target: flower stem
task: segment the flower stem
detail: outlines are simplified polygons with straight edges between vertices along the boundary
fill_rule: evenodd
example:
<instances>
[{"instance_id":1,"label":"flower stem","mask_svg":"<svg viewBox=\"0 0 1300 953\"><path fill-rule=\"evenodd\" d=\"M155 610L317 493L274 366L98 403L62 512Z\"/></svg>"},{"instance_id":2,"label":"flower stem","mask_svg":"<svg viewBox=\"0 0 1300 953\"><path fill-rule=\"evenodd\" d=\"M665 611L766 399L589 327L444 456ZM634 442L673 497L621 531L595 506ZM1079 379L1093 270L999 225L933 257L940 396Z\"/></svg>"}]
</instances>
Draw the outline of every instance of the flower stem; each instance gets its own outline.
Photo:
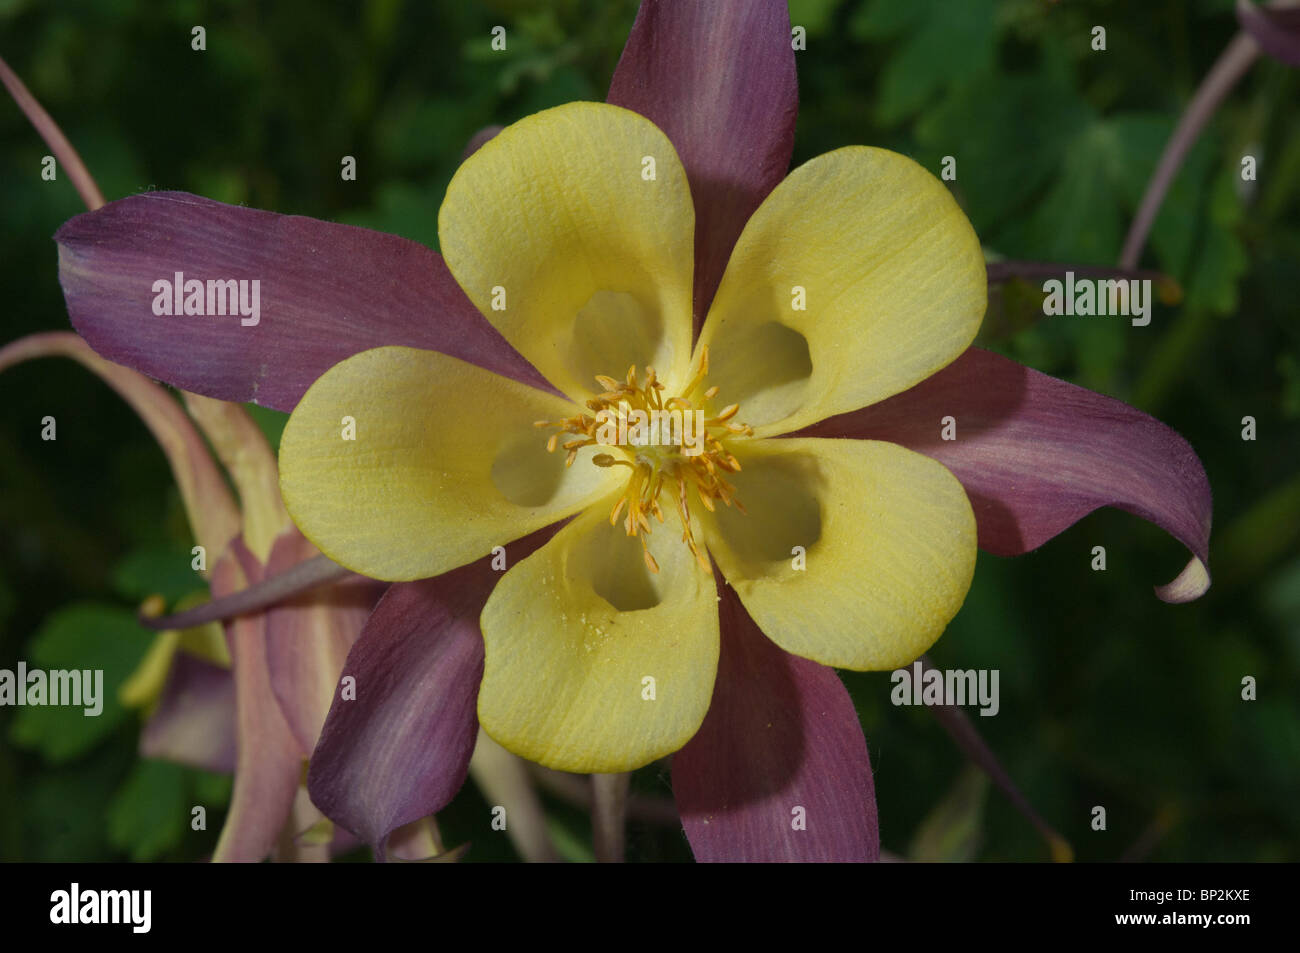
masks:
<instances>
[{"instance_id":1,"label":"flower stem","mask_svg":"<svg viewBox=\"0 0 1300 953\"><path fill-rule=\"evenodd\" d=\"M927 706L966 757L986 774L1048 843L1054 861L1067 862L1073 859L1073 851L1069 843L1042 818L1016 786L1008 773L963 710L954 705L934 705ZM931 660L923 655L920 660L924 669L929 672L935 668Z\"/></svg>"},{"instance_id":2,"label":"flower stem","mask_svg":"<svg viewBox=\"0 0 1300 953\"><path fill-rule=\"evenodd\" d=\"M145 627L153 630L184 629L214 621L219 621L267 608L311 590L356 575L322 555L307 560L247 588L180 613L157 617L141 616L138 621Z\"/></svg>"},{"instance_id":3,"label":"flower stem","mask_svg":"<svg viewBox=\"0 0 1300 953\"><path fill-rule=\"evenodd\" d=\"M397 828L390 836L386 848L387 855L392 859L402 861L418 861L439 857L446 852L435 816L430 815Z\"/></svg>"},{"instance_id":4,"label":"flower stem","mask_svg":"<svg viewBox=\"0 0 1300 953\"><path fill-rule=\"evenodd\" d=\"M1147 187L1125 240L1119 263L1122 268L1135 268L1144 246L1168 190L1192 146L1222 101L1258 57L1259 47L1245 32L1236 34L1202 81L1169 140Z\"/></svg>"},{"instance_id":5,"label":"flower stem","mask_svg":"<svg viewBox=\"0 0 1300 953\"><path fill-rule=\"evenodd\" d=\"M56 123L2 58L0 58L0 79L18 106L45 142L74 185L87 208L93 211L105 205L104 197L77 152Z\"/></svg>"},{"instance_id":6,"label":"flower stem","mask_svg":"<svg viewBox=\"0 0 1300 953\"><path fill-rule=\"evenodd\" d=\"M1160 842L1176 825L1181 817L1177 808L1166 806L1159 809L1151 822L1143 831L1139 837L1117 860L1121 863L1135 863L1144 861Z\"/></svg>"},{"instance_id":7,"label":"flower stem","mask_svg":"<svg viewBox=\"0 0 1300 953\"><path fill-rule=\"evenodd\" d=\"M557 771L529 762L528 766L540 787L551 794L585 810L590 810L594 800L591 785L584 776ZM670 798L648 795L630 794L627 799L627 815L629 819L659 826L681 828L681 820L674 801Z\"/></svg>"},{"instance_id":8,"label":"flower stem","mask_svg":"<svg viewBox=\"0 0 1300 953\"><path fill-rule=\"evenodd\" d=\"M611 863L620 863L624 861L625 847L625 820L630 777L629 773L591 775L593 797L592 814L594 852L598 862Z\"/></svg>"},{"instance_id":9,"label":"flower stem","mask_svg":"<svg viewBox=\"0 0 1300 953\"><path fill-rule=\"evenodd\" d=\"M519 855L527 862L558 862L560 858L547 828L547 820L526 762L496 743L480 728L469 768L472 777L489 804L503 806L508 821L505 829Z\"/></svg>"}]
</instances>

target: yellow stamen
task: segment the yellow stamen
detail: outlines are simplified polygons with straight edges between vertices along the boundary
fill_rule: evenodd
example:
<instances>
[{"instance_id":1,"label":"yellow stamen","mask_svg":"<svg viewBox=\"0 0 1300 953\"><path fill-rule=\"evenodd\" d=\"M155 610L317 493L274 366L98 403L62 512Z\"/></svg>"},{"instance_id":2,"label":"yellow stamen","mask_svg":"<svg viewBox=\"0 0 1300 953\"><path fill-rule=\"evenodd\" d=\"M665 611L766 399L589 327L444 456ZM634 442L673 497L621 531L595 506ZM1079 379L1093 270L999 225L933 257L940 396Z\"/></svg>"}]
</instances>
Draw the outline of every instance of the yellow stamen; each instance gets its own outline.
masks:
<instances>
[{"instance_id":1,"label":"yellow stamen","mask_svg":"<svg viewBox=\"0 0 1300 953\"><path fill-rule=\"evenodd\" d=\"M689 492L692 487L701 506L714 513L718 501L746 512L734 495L735 489L722 475L741 471L739 462L724 443L724 439L753 436L754 431L749 425L733 421L740 407L733 403L711 418L698 415L705 429L691 441L622 448L627 457L601 452L590 457L593 464L603 468L623 466L632 471L626 487L609 514L610 526L618 525L621 516L625 534L639 538L646 566L656 574L660 566L648 550L646 539L652 530L651 516L661 525L666 521L659 499L666 490L674 495L674 504L682 529L682 539L703 571L712 573L711 563L696 541L690 511ZM593 445L602 445L602 426L612 426L626 435L631 412L680 412L684 429L686 420L703 408L696 407L692 396L702 386L708 371L708 348L701 351L700 366L681 391L665 399L662 394L667 388L653 367L646 367L642 383L635 365L629 368L623 381L601 374L594 378L603 390L584 404L592 412L554 421L537 421L533 426L558 428L547 441L548 452L557 449L561 435L574 435L563 443L568 467L581 449ZM702 403L712 402L720 390L716 385L704 389ZM685 435L678 431L672 439L683 440Z\"/></svg>"}]
</instances>

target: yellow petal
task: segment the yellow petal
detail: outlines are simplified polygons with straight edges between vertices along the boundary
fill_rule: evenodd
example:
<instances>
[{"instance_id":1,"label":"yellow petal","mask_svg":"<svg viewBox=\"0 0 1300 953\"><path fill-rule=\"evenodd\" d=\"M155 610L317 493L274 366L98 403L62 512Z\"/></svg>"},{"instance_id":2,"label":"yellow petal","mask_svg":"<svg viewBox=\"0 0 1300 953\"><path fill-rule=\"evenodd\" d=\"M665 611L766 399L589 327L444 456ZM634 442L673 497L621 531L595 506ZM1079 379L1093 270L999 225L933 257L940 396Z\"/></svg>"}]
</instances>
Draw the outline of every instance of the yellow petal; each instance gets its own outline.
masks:
<instances>
[{"instance_id":1,"label":"yellow petal","mask_svg":"<svg viewBox=\"0 0 1300 953\"><path fill-rule=\"evenodd\" d=\"M280 449L281 488L288 511L305 536L334 561L373 578L397 581L434 576L488 554L494 548L572 514L611 489L619 477L590 463L591 447L583 449L571 467L564 467L565 452L546 453L548 432L532 426L537 420L556 420L578 411L568 402L437 352L386 346L358 354L329 369L305 394L285 426Z\"/></svg>"},{"instance_id":2,"label":"yellow petal","mask_svg":"<svg viewBox=\"0 0 1300 953\"><path fill-rule=\"evenodd\" d=\"M722 508L707 521L708 543L713 556L757 624L776 643L791 653L831 666L860 670L890 670L910 663L933 645L961 606L972 579L976 555L976 527L972 508L960 483L945 467L925 456L887 442L827 439L758 440L737 454L744 469L732 479L749 515Z\"/></svg>"},{"instance_id":3,"label":"yellow petal","mask_svg":"<svg viewBox=\"0 0 1300 953\"><path fill-rule=\"evenodd\" d=\"M614 772L634 769L682 747L700 727L710 701L719 652L717 596L713 578L701 570L670 526L659 527L648 539L661 572L651 573L644 563L640 542L608 524L609 499L575 520L539 550L507 571L492 593L480 617L486 650L485 670L477 703L482 728L496 741L518 755L556 769L574 772Z\"/></svg>"},{"instance_id":4,"label":"yellow petal","mask_svg":"<svg viewBox=\"0 0 1300 953\"><path fill-rule=\"evenodd\" d=\"M231 668L231 660L221 624L216 622L212 622L181 630L178 648L185 651L214 665L226 668ZM182 599L177 605L177 610L181 611L187 607Z\"/></svg>"},{"instance_id":5,"label":"yellow petal","mask_svg":"<svg viewBox=\"0 0 1300 953\"><path fill-rule=\"evenodd\" d=\"M847 147L819 156L793 171L761 204L745 227L728 265L698 342L710 348L710 383L720 386L722 403L740 402L744 418L762 437L793 431L831 415L856 410L906 389L953 361L973 340L986 307L986 271L979 241L963 213L944 186L920 165L896 153L869 147Z\"/></svg>"},{"instance_id":6,"label":"yellow petal","mask_svg":"<svg viewBox=\"0 0 1300 953\"><path fill-rule=\"evenodd\" d=\"M141 708L152 705L161 695L172 660L180 639L180 630L166 630L156 635L145 655L132 673L121 685L118 692L119 701L125 708Z\"/></svg>"},{"instance_id":7,"label":"yellow petal","mask_svg":"<svg viewBox=\"0 0 1300 953\"><path fill-rule=\"evenodd\" d=\"M220 623L212 622L181 630L165 630L158 633L135 670L119 688L119 700L125 707L140 708L152 707L161 695L176 651L182 650L213 664L227 668L231 665L228 647ZM172 611L184 611L210 601L207 592L194 592L178 600Z\"/></svg>"},{"instance_id":8,"label":"yellow petal","mask_svg":"<svg viewBox=\"0 0 1300 953\"><path fill-rule=\"evenodd\" d=\"M449 185L439 216L439 238L443 255L454 277L483 314L560 390L579 399L597 389L593 375L623 376L630 365L651 365L669 382L683 380L691 345L694 212L685 173L669 140L652 122L631 111L605 104L580 102L545 110L507 127L462 164Z\"/></svg>"}]
</instances>

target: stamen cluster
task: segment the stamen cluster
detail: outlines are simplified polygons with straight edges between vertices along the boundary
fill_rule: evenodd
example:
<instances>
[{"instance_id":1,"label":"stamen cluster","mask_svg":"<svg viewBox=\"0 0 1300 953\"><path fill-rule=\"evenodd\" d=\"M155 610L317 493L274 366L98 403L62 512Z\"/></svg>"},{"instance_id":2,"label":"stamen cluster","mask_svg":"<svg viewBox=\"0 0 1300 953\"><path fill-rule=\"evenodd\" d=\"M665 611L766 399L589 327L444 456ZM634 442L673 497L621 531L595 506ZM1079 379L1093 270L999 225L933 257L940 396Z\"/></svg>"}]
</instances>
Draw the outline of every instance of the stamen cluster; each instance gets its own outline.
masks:
<instances>
[{"instance_id":1,"label":"stamen cluster","mask_svg":"<svg viewBox=\"0 0 1300 953\"><path fill-rule=\"evenodd\" d=\"M732 404L704 422L703 451L689 456L678 443L620 447L622 454L596 453L591 462L600 467L624 466L632 470L628 484L610 512L610 525L616 525L621 515L627 535L640 538L647 567L657 574L659 566L647 547L646 538L652 529L651 516L661 524L666 522L659 498L669 492L682 526L682 538L702 568L711 573L711 564L694 537L689 502L691 490L708 512L716 511L716 500L745 512L744 506L735 497L735 488L724 475L740 472L740 463L723 442L724 438L754 435L751 426L733 421L740 405ZM574 436L562 444L567 454L566 466L572 465L582 447L607 444L600 439L611 422L625 433L629 415L635 412L681 411L683 418L697 409L694 402L708 372L708 348L702 351L700 367L683 389L674 396L664 399L665 386L649 366L642 381L633 365L622 380L602 375L595 378L604 390L585 402L593 414L582 414L556 421L537 421L534 426L559 428L548 440L547 449L554 453L566 433ZM701 404L712 401L720 390L715 385L703 391Z\"/></svg>"}]
</instances>

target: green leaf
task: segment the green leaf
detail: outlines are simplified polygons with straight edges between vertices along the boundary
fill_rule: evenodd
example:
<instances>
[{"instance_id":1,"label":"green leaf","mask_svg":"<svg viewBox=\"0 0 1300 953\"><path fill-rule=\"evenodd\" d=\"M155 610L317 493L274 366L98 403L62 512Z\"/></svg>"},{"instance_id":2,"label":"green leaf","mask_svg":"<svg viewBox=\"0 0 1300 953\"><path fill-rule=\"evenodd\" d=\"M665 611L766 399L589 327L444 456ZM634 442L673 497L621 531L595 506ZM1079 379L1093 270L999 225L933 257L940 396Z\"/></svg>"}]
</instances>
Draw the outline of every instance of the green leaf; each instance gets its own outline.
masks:
<instances>
[{"instance_id":1,"label":"green leaf","mask_svg":"<svg viewBox=\"0 0 1300 953\"><path fill-rule=\"evenodd\" d=\"M1149 242L1163 270L1181 278L1186 276L1195 238L1198 233L1212 151L1207 140L1203 137L1189 152L1163 201L1150 233ZM1136 211L1162 153L1175 127L1174 117L1161 114L1133 113L1115 116L1109 121L1119 141L1122 160L1115 170L1118 174L1116 186L1129 211Z\"/></svg>"},{"instance_id":2,"label":"green leaf","mask_svg":"<svg viewBox=\"0 0 1300 953\"><path fill-rule=\"evenodd\" d=\"M189 547L179 544L138 549L131 552L118 564L113 574L113 588L128 601L140 601L153 594L161 594L170 606L195 591L207 592L207 583L192 568L193 556Z\"/></svg>"},{"instance_id":3,"label":"green leaf","mask_svg":"<svg viewBox=\"0 0 1300 953\"><path fill-rule=\"evenodd\" d=\"M27 667L48 670L70 669L102 671L102 711L98 716L85 715L84 706L27 706L16 709L10 735L15 744L38 751L51 763L64 763L81 756L113 732L127 714L117 699L118 688L136 667L154 635L138 625L132 612L117 607L97 604L80 604L52 613L28 644Z\"/></svg>"},{"instance_id":4,"label":"green leaf","mask_svg":"<svg viewBox=\"0 0 1300 953\"><path fill-rule=\"evenodd\" d=\"M1160 267L1184 282L1186 306L1223 314L1234 312L1237 305L1237 284L1250 263L1236 232L1243 216L1236 165L1222 165L1222 149L1212 135L1204 136L1192 147L1168 190L1148 239ZM1175 125L1173 117L1156 114L1137 113L1118 115L1105 122L1119 150L1109 168L1111 192L1126 214L1136 210Z\"/></svg>"},{"instance_id":5,"label":"green leaf","mask_svg":"<svg viewBox=\"0 0 1300 953\"><path fill-rule=\"evenodd\" d=\"M946 862L963 863L973 860L979 845L984 810L988 788L988 779L982 772L969 765L962 773L949 791L927 816L918 829L908 852L909 859L919 862Z\"/></svg>"},{"instance_id":6,"label":"green leaf","mask_svg":"<svg viewBox=\"0 0 1300 953\"><path fill-rule=\"evenodd\" d=\"M1300 416L1300 361L1294 353L1288 351L1278 355L1276 369L1282 383L1279 401L1279 409L1284 419L1293 420ZM0 619L4 613L0 611Z\"/></svg>"},{"instance_id":7,"label":"green leaf","mask_svg":"<svg viewBox=\"0 0 1300 953\"><path fill-rule=\"evenodd\" d=\"M831 21L834 13L839 5L839 0L790 0L789 7L791 26L803 26L811 37L824 33Z\"/></svg>"},{"instance_id":8,"label":"green leaf","mask_svg":"<svg viewBox=\"0 0 1300 953\"><path fill-rule=\"evenodd\" d=\"M917 121L916 134L920 149L916 158L937 174L943 155L955 157L957 178L953 186L982 238L995 240L997 224L1019 218L1023 210L1058 175L1070 144L1093 120L1092 110L1059 74L1045 70L1024 76L988 75L962 87Z\"/></svg>"},{"instance_id":9,"label":"green leaf","mask_svg":"<svg viewBox=\"0 0 1300 953\"><path fill-rule=\"evenodd\" d=\"M22 859L40 862L100 862L116 859L108 842L104 819L104 795L118 785L126 770L120 746L103 746L74 766L50 768L25 778L22 787L23 797L15 806L20 816L26 851Z\"/></svg>"},{"instance_id":10,"label":"green leaf","mask_svg":"<svg viewBox=\"0 0 1300 953\"><path fill-rule=\"evenodd\" d=\"M213 808L224 808L229 804L233 785L233 776L197 769L190 769L193 793L195 803L206 806L211 814Z\"/></svg>"},{"instance_id":11,"label":"green leaf","mask_svg":"<svg viewBox=\"0 0 1300 953\"><path fill-rule=\"evenodd\" d=\"M1104 120L1087 125L1070 140L1065 150L1061 173L1031 215L1008 227L998 251L1036 259L1100 264L1114 261L1122 234L1122 220L1115 185L1115 170L1122 162L1122 150L1114 128Z\"/></svg>"},{"instance_id":12,"label":"green leaf","mask_svg":"<svg viewBox=\"0 0 1300 953\"><path fill-rule=\"evenodd\" d=\"M927 4L922 2L910 3L899 3L888 0L873 0L856 12L850 21L850 33L855 39L872 40L884 40L889 39L922 23L927 15Z\"/></svg>"},{"instance_id":13,"label":"green leaf","mask_svg":"<svg viewBox=\"0 0 1300 953\"><path fill-rule=\"evenodd\" d=\"M388 107L377 123L379 159L397 168L425 174L439 163L458 159L469 137L482 126L487 125L492 101L481 92L465 98L433 97L403 102ZM474 108L482 101L481 110Z\"/></svg>"},{"instance_id":14,"label":"green leaf","mask_svg":"<svg viewBox=\"0 0 1300 953\"><path fill-rule=\"evenodd\" d=\"M137 862L153 860L178 846L188 826L189 815L186 793L186 770L180 766L161 761L145 760L137 764L110 804L107 815L109 840L112 845L130 854L132 860Z\"/></svg>"},{"instance_id":15,"label":"green leaf","mask_svg":"<svg viewBox=\"0 0 1300 953\"><path fill-rule=\"evenodd\" d=\"M963 0L959 3L940 0L913 0L905 5L892 0L876 0L855 19L857 35L876 38L894 33L901 27L909 27L902 39L891 45L881 80L877 110L881 123L894 124L912 115L943 89L958 86L989 70L993 66L996 41L996 13L994 0ZM902 14L893 8L915 8L914 12Z\"/></svg>"},{"instance_id":16,"label":"green leaf","mask_svg":"<svg viewBox=\"0 0 1300 953\"><path fill-rule=\"evenodd\" d=\"M1242 217L1242 207L1236 188L1236 169L1226 168L1217 175L1211 187L1207 222L1203 238L1186 281L1186 298L1188 306L1204 308L1215 314L1230 314L1236 311L1238 300L1237 288L1250 263L1244 246L1235 232Z\"/></svg>"},{"instance_id":17,"label":"green leaf","mask_svg":"<svg viewBox=\"0 0 1300 953\"><path fill-rule=\"evenodd\" d=\"M338 217L342 222L402 236L430 247L437 247L437 215L445 189L426 186L421 188L397 182L389 182L378 187L375 204L371 208L354 210Z\"/></svg>"},{"instance_id":18,"label":"green leaf","mask_svg":"<svg viewBox=\"0 0 1300 953\"><path fill-rule=\"evenodd\" d=\"M287 413L247 402L243 406L255 423L259 426L271 447L273 452L278 455L280 439L289 417Z\"/></svg>"},{"instance_id":19,"label":"green leaf","mask_svg":"<svg viewBox=\"0 0 1300 953\"><path fill-rule=\"evenodd\" d=\"M547 828L557 851L564 860L575 863L595 863L595 858L590 844L590 835L584 835L575 830L562 818L550 815L547 819Z\"/></svg>"}]
</instances>

